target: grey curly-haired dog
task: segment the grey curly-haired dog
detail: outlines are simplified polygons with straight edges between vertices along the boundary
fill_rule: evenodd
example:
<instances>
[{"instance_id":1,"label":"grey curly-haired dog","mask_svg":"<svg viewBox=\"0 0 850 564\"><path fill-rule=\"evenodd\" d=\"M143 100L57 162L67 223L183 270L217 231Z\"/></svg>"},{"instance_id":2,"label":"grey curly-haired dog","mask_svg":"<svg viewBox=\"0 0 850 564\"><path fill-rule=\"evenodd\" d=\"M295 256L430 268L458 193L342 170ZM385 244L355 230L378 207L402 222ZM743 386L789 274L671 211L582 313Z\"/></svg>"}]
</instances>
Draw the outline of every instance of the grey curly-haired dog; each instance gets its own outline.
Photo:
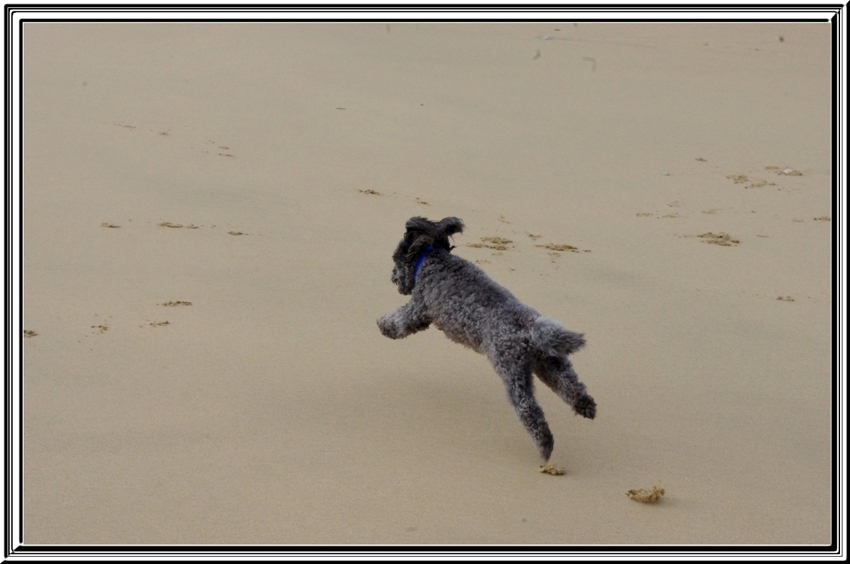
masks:
<instances>
[{"instance_id":1,"label":"grey curly-haired dog","mask_svg":"<svg viewBox=\"0 0 850 564\"><path fill-rule=\"evenodd\" d=\"M485 355L503 380L509 401L535 442L542 457L548 462L553 449L554 440L543 413L533 394L532 372L579 414L590 419L595 418L596 404L576 375L567 356L585 345L583 335L569 331L522 303L507 290L493 281L480 269L470 262L452 254L448 237L463 231L464 225L460 219L451 216L436 223L418 216L406 222L406 232L393 254L394 267L391 279L401 294L411 296L410 302L377 320L380 331L389 338L398 339L428 328L432 323L452 340Z\"/></svg>"}]
</instances>

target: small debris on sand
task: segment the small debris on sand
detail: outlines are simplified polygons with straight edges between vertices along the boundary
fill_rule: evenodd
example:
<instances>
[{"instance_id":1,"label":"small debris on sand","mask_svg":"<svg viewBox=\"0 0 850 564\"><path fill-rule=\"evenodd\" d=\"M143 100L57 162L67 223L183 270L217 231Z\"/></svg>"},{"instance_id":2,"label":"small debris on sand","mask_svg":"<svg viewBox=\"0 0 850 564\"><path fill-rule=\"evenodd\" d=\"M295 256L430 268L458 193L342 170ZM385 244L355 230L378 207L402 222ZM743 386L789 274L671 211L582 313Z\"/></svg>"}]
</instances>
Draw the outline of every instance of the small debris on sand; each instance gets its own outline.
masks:
<instances>
[{"instance_id":1,"label":"small debris on sand","mask_svg":"<svg viewBox=\"0 0 850 564\"><path fill-rule=\"evenodd\" d=\"M171 301L160 304L158 305L169 307L184 306L188 306L192 305L192 302L184 301Z\"/></svg>"},{"instance_id":2,"label":"small debris on sand","mask_svg":"<svg viewBox=\"0 0 850 564\"><path fill-rule=\"evenodd\" d=\"M665 494L665 490L654 485L651 490L639 489L634 489L630 490L625 494L632 500L642 503L655 503L659 501L661 497Z\"/></svg>"},{"instance_id":3,"label":"small debris on sand","mask_svg":"<svg viewBox=\"0 0 850 564\"><path fill-rule=\"evenodd\" d=\"M740 242L738 239L733 239L730 235L723 232L715 233L709 232L696 236L702 238L705 243L714 244L722 246L737 246Z\"/></svg>"},{"instance_id":4,"label":"small debris on sand","mask_svg":"<svg viewBox=\"0 0 850 564\"><path fill-rule=\"evenodd\" d=\"M23 333L24 337L28 338L32 338L38 335L38 333L32 330L24 330Z\"/></svg>"},{"instance_id":5,"label":"small debris on sand","mask_svg":"<svg viewBox=\"0 0 850 564\"><path fill-rule=\"evenodd\" d=\"M551 463L547 463L539 468L539 472L548 474L553 475L564 475L565 473L564 468L555 465Z\"/></svg>"}]
</instances>

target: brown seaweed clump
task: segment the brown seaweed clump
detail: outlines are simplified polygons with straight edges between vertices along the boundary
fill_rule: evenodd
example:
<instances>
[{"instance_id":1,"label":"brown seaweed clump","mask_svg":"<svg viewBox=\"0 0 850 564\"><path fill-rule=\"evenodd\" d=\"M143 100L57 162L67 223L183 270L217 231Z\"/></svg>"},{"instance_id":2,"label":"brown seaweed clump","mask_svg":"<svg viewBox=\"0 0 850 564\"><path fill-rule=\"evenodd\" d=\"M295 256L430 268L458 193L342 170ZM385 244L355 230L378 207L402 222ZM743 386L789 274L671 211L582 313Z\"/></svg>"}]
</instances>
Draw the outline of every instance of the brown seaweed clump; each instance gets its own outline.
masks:
<instances>
[{"instance_id":1,"label":"brown seaweed clump","mask_svg":"<svg viewBox=\"0 0 850 564\"><path fill-rule=\"evenodd\" d=\"M665 494L665 490L654 485L651 490L639 489L634 489L630 490L625 494L632 500L642 503L655 503L659 501L661 497Z\"/></svg>"},{"instance_id":2,"label":"brown seaweed clump","mask_svg":"<svg viewBox=\"0 0 850 564\"><path fill-rule=\"evenodd\" d=\"M565 474L565 470L561 467L559 467L551 463L547 463L539 468L539 472L548 474L553 475L561 475Z\"/></svg>"}]
</instances>

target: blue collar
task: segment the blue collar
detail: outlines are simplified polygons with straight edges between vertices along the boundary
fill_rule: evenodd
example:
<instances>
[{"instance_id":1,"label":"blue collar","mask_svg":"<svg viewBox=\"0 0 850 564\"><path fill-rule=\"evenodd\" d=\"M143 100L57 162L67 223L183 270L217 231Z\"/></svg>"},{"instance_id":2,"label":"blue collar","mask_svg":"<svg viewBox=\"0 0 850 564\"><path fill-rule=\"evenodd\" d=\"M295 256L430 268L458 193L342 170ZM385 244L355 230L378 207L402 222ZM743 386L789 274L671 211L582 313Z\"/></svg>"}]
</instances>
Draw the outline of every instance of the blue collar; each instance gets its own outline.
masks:
<instances>
[{"instance_id":1,"label":"blue collar","mask_svg":"<svg viewBox=\"0 0 850 564\"><path fill-rule=\"evenodd\" d=\"M425 258L433 249L432 245L428 245L425 249L420 255L415 265L413 277L415 280L419 270Z\"/></svg>"}]
</instances>

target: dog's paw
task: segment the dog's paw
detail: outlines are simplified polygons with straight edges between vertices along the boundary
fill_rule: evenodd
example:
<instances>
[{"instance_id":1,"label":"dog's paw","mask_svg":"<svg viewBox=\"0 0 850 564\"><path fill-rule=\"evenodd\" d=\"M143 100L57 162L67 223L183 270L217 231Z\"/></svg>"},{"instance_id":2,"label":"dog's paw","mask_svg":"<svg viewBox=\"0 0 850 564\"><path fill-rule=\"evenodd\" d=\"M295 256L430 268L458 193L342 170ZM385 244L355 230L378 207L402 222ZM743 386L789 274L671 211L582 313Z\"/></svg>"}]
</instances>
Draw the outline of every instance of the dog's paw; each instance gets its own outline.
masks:
<instances>
[{"instance_id":1,"label":"dog's paw","mask_svg":"<svg viewBox=\"0 0 850 564\"><path fill-rule=\"evenodd\" d=\"M389 338L396 339L397 337L394 326L385 316L378 319L377 322L379 329L383 335Z\"/></svg>"},{"instance_id":2,"label":"dog's paw","mask_svg":"<svg viewBox=\"0 0 850 564\"><path fill-rule=\"evenodd\" d=\"M596 404L594 399L588 395L583 395L578 398L573 406L576 413L588 419L594 419L596 414Z\"/></svg>"},{"instance_id":3,"label":"dog's paw","mask_svg":"<svg viewBox=\"0 0 850 564\"><path fill-rule=\"evenodd\" d=\"M541 456L546 463L549 461L554 447L554 438L546 423L544 420L543 426L537 429L533 434L536 443Z\"/></svg>"}]
</instances>

